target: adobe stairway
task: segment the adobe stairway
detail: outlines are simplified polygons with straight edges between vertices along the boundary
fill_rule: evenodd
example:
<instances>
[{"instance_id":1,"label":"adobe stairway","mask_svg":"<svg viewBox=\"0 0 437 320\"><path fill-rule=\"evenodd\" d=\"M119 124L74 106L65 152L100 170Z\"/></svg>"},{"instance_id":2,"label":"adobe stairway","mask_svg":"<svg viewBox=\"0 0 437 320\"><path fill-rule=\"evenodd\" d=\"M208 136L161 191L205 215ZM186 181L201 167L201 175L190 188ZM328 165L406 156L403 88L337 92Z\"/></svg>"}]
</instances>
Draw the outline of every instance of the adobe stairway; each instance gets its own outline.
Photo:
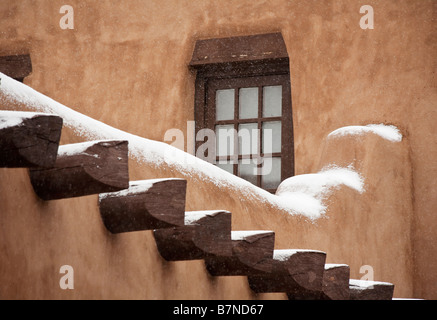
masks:
<instances>
[{"instance_id":1,"label":"adobe stairway","mask_svg":"<svg viewBox=\"0 0 437 320\"><path fill-rule=\"evenodd\" d=\"M178 261L203 259L207 271L213 276L246 276L250 287L255 293L276 292L285 292L290 299L365 300L392 300L394 285L387 283L356 280L350 279L350 267L344 264L325 264L327 254L320 251L295 249L275 250L275 232L269 230L233 231L231 227L231 212L220 210L185 212L186 179L158 179L129 182L128 163L128 141L97 141L59 146L63 119L54 115L7 111L0 111L0 167L15 168L29 168L30 180L36 194L45 201L99 194L99 209L105 227L113 234L136 231L153 230L157 248L163 258L168 261Z\"/></svg>"}]
</instances>

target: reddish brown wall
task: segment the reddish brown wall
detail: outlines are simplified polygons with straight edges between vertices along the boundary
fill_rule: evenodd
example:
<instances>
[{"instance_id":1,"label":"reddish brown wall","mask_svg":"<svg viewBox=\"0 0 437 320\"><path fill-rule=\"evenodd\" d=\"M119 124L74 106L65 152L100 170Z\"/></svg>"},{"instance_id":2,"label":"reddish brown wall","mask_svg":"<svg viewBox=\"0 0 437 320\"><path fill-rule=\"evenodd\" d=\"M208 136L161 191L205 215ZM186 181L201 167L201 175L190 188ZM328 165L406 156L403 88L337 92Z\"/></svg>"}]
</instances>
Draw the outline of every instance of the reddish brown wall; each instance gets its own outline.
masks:
<instances>
[{"instance_id":1,"label":"reddish brown wall","mask_svg":"<svg viewBox=\"0 0 437 320\"><path fill-rule=\"evenodd\" d=\"M207 209L221 205L234 212L234 228L275 228L278 248L308 246L314 249L328 249L328 261L350 263L353 275L357 277L361 264L374 265L376 279L396 283L396 296L435 297L437 261L431 253L436 252L435 230L437 221L433 216L437 203L436 167L437 147L434 143L437 93L435 76L437 35L435 30L436 2L431 0L413 1L365 1L375 9L375 30L362 30L359 26L361 1L158 1L132 0L115 4L110 1L68 1L75 8L75 30L59 29L59 9L65 1L5 1L0 7L0 54L31 53L34 72L24 83L80 112L123 130L152 139L162 140L166 130L172 128L186 129L186 120L193 120L194 76L187 68L196 39L282 31L290 57L296 161L297 174L315 172L336 153L340 153L335 159L348 159L341 146L326 142L325 138L330 131L345 125L383 122L398 125L406 139L387 153L384 142L368 140L359 145L351 144L363 157L363 172L370 186L367 195L360 197L345 188L331 199L333 204L327 216L315 224L271 210L266 206L244 202L226 190L217 190L212 186L189 185L189 209ZM184 282L185 271L193 264L200 269L200 263L166 264L162 267L149 234L112 237L101 226L93 197L68 201L69 206L60 203L40 204L33 196L23 171L2 170L0 182L2 229L2 250L10 262L1 266L1 277L18 277L5 293L10 297L58 297L69 293L74 297L179 297L187 292L190 277ZM59 279L56 268L70 258L87 285L70 293L58 291L51 285ZM208 292L207 297L248 297L247 289L233 291L234 281L221 279L216 282L202 281L203 290L189 292L191 298ZM135 282L138 277L150 277L138 263L140 242L147 252L142 261L164 277ZM131 179L169 175L132 163ZM160 282L178 278L174 291ZM35 276L46 285L22 285ZM68 133L61 138L64 143L79 140ZM347 243L336 233L348 227ZM391 172L390 179L380 180L385 170ZM205 272L199 270L195 276L207 278ZM19 203L22 209L18 210L10 203ZM11 185L16 188L14 194L8 191ZM128 291L129 283L138 290ZM52 228L40 231L47 223ZM375 206L374 194L380 195Z\"/></svg>"}]
</instances>

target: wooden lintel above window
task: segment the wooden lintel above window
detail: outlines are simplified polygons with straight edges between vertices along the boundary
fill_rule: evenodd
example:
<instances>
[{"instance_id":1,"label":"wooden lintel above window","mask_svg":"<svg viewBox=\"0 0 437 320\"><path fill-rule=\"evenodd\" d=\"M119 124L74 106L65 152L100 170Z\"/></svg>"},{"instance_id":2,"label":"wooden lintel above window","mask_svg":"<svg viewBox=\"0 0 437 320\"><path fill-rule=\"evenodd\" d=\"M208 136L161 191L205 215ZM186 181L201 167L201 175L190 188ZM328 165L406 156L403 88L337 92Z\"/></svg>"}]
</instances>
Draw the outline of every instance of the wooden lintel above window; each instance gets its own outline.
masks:
<instances>
[{"instance_id":1,"label":"wooden lintel above window","mask_svg":"<svg viewBox=\"0 0 437 320\"><path fill-rule=\"evenodd\" d=\"M260 63L264 63L268 61L275 63L288 64L288 55L285 43L280 33L271 33L265 34L225 38L220 38L201 40L197 40L191 60L189 64L191 68L199 69L216 68L221 65L243 64L255 66Z\"/></svg>"},{"instance_id":2,"label":"wooden lintel above window","mask_svg":"<svg viewBox=\"0 0 437 320\"><path fill-rule=\"evenodd\" d=\"M26 54L27 55L18 55L4 56L0 56L0 72L5 74L10 77L22 81L26 77L32 72L32 65L30 55Z\"/></svg>"}]
</instances>

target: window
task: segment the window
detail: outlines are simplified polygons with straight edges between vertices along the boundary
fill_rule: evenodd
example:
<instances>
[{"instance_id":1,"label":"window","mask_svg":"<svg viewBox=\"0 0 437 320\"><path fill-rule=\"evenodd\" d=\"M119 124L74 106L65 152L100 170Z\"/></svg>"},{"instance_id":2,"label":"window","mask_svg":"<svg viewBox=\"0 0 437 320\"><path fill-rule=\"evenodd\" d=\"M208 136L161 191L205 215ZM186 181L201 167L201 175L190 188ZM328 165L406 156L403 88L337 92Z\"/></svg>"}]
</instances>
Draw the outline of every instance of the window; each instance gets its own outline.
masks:
<instances>
[{"instance_id":1,"label":"window","mask_svg":"<svg viewBox=\"0 0 437 320\"><path fill-rule=\"evenodd\" d=\"M196 131L207 128L215 132L215 148L214 164L226 171L239 176L264 189L274 192L281 181L294 174L294 155L290 81L288 57L281 34L261 35L197 41L190 65L197 70L196 81L195 113Z\"/></svg>"}]
</instances>

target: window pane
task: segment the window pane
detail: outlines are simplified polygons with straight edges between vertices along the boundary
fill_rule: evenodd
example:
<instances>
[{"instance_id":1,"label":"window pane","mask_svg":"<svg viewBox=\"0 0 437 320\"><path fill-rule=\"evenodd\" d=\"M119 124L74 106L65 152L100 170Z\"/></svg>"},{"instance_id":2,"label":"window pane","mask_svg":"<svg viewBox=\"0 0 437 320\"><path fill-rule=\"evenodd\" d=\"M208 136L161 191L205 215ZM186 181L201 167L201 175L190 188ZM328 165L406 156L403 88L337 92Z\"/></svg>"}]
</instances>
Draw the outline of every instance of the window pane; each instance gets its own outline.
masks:
<instances>
[{"instance_id":1,"label":"window pane","mask_svg":"<svg viewBox=\"0 0 437 320\"><path fill-rule=\"evenodd\" d=\"M274 158L267 157L263 158L262 171L262 187L266 189L276 189L279 185L281 181L281 158L277 157Z\"/></svg>"},{"instance_id":2,"label":"window pane","mask_svg":"<svg viewBox=\"0 0 437 320\"><path fill-rule=\"evenodd\" d=\"M234 126L232 125L218 125L214 128L216 128L216 156L225 156L234 155L234 145L235 133Z\"/></svg>"},{"instance_id":3,"label":"window pane","mask_svg":"<svg viewBox=\"0 0 437 320\"><path fill-rule=\"evenodd\" d=\"M242 155L258 154L258 148L259 132L257 123L250 123L246 124L239 124L239 130L238 134L239 138L239 154Z\"/></svg>"},{"instance_id":4,"label":"window pane","mask_svg":"<svg viewBox=\"0 0 437 320\"><path fill-rule=\"evenodd\" d=\"M273 121L271 122L264 122L262 126L263 142L263 153L270 153L281 152L281 121Z\"/></svg>"},{"instance_id":5,"label":"window pane","mask_svg":"<svg viewBox=\"0 0 437 320\"><path fill-rule=\"evenodd\" d=\"M258 87L252 88L241 88L239 91L239 118L242 119L258 118Z\"/></svg>"},{"instance_id":6,"label":"window pane","mask_svg":"<svg viewBox=\"0 0 437 320\"><path fill-rule=\"evenodd\" d=\"M225 89L223 90L217 90L216 93L216 120L230 120L234 119L234 106L235 98L234 100L235 90L233 89Z\"/></svg>"},{"instance_id":7,"label":"window pane","mask_svg":"<svg viewBox=\"0 0 437 320\"><path fill-rule=\"evenodd\" d=\"M238 174L240 177L256 185L257 183L256 168L256 164L251 160L249 159L239 160Z\"/></svg>"},{"instance_id":8,"label":"window pane","mask_svg":"<svg viewBox=\"0 0 437 320\"><path fill-rule=\"evenodd\" d=\"M232 163L223 161L221 161L216 164L217 166L218 167L232 174L233 174L233 167L234 165Z\"/></svg>"},{"instance_id":9,"label":"window pane","mask_svg":"<svg viewBox=\"0 0 437 320\"><path fill-rule=\"evenodd\" d=\"M274 117L282 115L282 86L264 86L263 89L263 117Z\"/></svg>"}]
</instances>

